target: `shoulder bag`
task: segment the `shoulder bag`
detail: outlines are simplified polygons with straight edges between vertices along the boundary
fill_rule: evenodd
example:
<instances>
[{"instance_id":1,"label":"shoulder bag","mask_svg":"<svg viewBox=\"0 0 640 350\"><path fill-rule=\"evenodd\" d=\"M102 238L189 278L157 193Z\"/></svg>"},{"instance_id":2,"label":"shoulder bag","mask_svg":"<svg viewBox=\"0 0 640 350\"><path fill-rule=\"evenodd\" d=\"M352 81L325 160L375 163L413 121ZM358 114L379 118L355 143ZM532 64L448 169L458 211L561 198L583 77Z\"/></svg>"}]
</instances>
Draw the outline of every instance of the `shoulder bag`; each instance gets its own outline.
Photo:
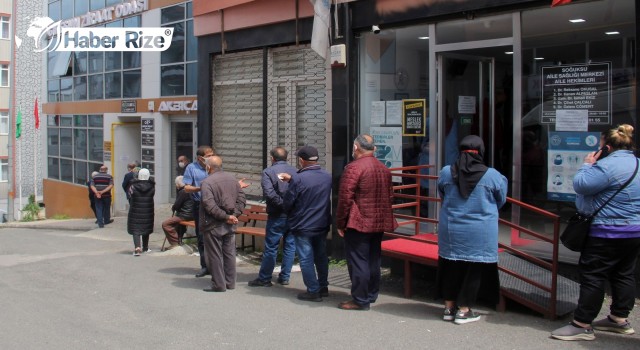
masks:
<instances>
[{"instance_id":1,"label":"shoulder bag","mask_svg":"<svg viewBox=\"0 0 640 350\"><path fill-rule=\"evenodd\" d=\"M582 214L578 212L567 220L567 225L560 237L562 244L570 250L578 252L581 252L587 239L593 219L601 209L607 205L611 199L615 197L619 192L629 185L636 175L638 171L638 165L639 161L636 158L636 167L632 176L627 180L625 184L621 187L602 205L590 215Z\"/></svg>"}]
</instances>

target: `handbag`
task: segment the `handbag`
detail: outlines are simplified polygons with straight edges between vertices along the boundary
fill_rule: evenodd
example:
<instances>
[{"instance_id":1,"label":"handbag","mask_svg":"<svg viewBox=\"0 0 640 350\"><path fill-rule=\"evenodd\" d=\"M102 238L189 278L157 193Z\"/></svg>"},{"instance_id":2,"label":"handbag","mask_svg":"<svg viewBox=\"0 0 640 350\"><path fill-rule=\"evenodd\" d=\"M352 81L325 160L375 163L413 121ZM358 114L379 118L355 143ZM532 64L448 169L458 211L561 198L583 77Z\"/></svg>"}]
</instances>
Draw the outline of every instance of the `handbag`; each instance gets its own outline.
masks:
<instances>
[{"instance_id":1,"label":"handbag","mask_svg":"<svg viewBox=\"0 0 640 350\"><path fill-rule=\"evenodd\" d=\"M607 201L591 214L588 215L577 212L566 221L567 225L560 237L561 243L571 251L581 252L587 239L593 219L601 209L607 205L611 199L615 197L621 190L628 186L635 177L638 171L638 165L639 161L637 159L635 171L632 176L627 180L625 184L616 191Z\"/></svg>"}]
</instances>

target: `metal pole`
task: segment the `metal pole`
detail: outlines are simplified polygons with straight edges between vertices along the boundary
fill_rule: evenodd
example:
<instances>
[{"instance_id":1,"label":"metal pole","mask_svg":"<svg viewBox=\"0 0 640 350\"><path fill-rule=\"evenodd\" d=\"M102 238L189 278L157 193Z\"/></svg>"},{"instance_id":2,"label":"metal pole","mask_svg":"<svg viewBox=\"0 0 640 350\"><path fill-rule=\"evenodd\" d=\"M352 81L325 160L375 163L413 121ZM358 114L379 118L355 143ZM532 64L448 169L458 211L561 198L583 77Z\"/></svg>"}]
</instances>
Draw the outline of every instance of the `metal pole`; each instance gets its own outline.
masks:
<instances>
[{"instance_id":1,"label":"metal pole","mask_svg":"<svg viewBox=\"0 0 640 350\"><path fill-rule=\"evenodd\" d=\"M10 81L10 87L9 110L10 116L12 116L9 129L10 131L8 139L8 154L9 158L8 165L8 181L7 206L7 221L14 221L14 208L15 186L15 151L14 147L16 134L15 119L16 121L15 104L15 70L16 60L15 39L16 25L17 0L12 1L12 26L10 34L11 36L10 41L11 63L10 61L12 79Z\"/></svg>"}]
</instances>

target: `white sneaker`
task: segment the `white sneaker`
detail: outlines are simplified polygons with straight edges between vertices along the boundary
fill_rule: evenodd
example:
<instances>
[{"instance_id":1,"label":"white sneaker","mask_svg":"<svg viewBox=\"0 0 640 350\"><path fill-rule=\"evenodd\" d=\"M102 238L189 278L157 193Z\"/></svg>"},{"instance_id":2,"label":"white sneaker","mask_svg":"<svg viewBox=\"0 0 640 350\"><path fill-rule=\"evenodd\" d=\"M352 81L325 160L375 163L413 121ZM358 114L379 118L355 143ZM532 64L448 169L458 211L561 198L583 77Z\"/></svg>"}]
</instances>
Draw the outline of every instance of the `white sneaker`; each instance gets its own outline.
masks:
<instances>
[{"instance_id":1,"label":"white sneaker","mask_svg":"<svg viewBox=\"0 0 640 350\"><path fill-rule=\"evenodd\" d=\"M480 315L477 314L470 309L466 312L464 312L460 310L458 310L455 316L454 323L459 324L463 324L477 321L480 319Z\"/></svg>"}]
</instances>

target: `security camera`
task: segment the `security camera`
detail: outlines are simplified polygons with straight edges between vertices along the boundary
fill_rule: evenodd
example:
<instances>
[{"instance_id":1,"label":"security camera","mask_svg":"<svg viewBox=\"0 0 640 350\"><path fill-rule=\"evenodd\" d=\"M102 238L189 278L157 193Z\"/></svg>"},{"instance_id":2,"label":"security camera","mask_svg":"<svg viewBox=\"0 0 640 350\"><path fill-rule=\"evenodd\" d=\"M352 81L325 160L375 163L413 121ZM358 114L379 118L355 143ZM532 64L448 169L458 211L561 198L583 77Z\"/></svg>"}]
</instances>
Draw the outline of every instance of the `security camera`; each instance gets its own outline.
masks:
<instances>
[{"instance_id":1,"label":"security camera","mask_svg":"<svg viewBox=\"0 0 640 350\"><path fill-rule=\"evenodd\" d=\"M371 32L375 34L379 34L380 32L380 27L377 25L372 25Z\"/></svg>"}]
</instances>

